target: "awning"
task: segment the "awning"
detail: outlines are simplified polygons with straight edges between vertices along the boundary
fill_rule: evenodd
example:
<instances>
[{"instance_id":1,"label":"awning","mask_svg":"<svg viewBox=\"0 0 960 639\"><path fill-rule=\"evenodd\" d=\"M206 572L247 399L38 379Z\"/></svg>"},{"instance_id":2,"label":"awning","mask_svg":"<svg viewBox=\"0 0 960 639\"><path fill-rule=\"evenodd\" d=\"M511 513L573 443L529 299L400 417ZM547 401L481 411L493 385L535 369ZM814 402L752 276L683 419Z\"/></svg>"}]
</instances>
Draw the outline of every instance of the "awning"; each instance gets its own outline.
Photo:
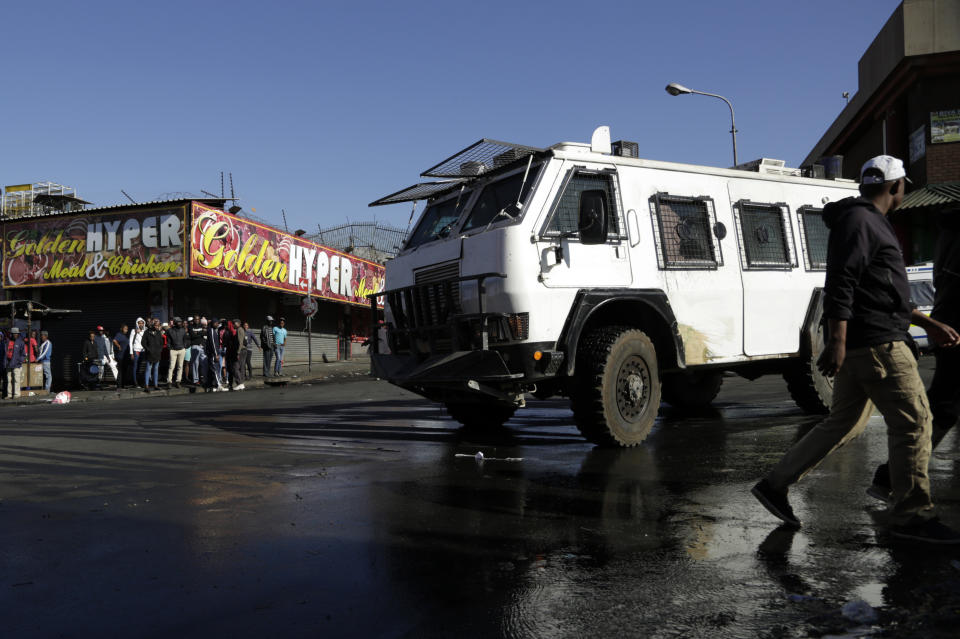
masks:
<instances>
[{"instance_id":1,"label":"awning","mask_svg":"<svg viewBox=\"0 0 960 639\"><path fill-rule=\"evenodd\" d=\"M910 193L905 196L903 201L897 210L900 211L906 209L935 206L951 203L960 203L960 182L946 182L948 183L931 184Z\"/></svg>"}]
</instances>

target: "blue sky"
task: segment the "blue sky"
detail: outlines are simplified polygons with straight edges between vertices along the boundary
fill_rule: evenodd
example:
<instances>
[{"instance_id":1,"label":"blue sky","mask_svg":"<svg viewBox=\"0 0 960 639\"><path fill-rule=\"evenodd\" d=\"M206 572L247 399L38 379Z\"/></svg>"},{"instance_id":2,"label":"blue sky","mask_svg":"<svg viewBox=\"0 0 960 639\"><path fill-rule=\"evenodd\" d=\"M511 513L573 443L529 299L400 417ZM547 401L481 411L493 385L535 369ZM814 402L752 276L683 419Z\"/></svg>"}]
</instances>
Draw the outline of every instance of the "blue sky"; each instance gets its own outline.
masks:
<instances>
[{"instance_id":1,"label":"blue sky","mask_svg":"<svg viewBox=\"0 0 960 639\"><path fill-rule=\"evenodd\" d=\"M121 188L141 202L174 192L220 191L220 171L231 172L242 207L279 226L284 208L291 230L375 219L405 228L410 205L368 208L367 202L416 182L421 171L483 137L539 146L570 140L587 141L596 125L610 125L613 138L638 141L641 157L722 166L732 163L728 110L720 100L701 96L668 96L663 87L670 82L729 97L737 113L739 161L771 156L798 165L843 107L842 91L857 91L857 61L898 4L895 0L780 2L727 1L607 2L530 1L333 3L319 2L99 2L16 2L4 8L0 60L5 85L0 185L48 180L76 187L80 196L100 206L125 202Z\"/></svg>"}]
</instances>

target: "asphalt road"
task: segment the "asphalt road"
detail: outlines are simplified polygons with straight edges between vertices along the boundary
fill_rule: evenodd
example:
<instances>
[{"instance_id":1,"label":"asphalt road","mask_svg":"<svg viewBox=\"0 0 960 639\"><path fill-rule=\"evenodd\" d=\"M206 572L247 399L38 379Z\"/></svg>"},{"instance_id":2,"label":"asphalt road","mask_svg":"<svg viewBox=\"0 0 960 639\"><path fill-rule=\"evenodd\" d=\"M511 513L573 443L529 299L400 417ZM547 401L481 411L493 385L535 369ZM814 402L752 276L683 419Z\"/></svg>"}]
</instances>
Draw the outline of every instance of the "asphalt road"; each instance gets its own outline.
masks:
<instances>
[{"instance_id":1,"label":"asphalt road","mask_svg":"<svg viewBox=\"0 0 960 639\"><path fill-rule=\"evenodd\" d=\"M32 637L807 637L868 627L891 636L954 637L960 584L960 551L897 544L883 534L882 508L864 494L874 466L886 457L883 421L876 417L865 435L836 453L790 493L804 527L796 533L783 528L749 496L749 488L803 430L817 421L794 408L780 379L727 379L713 410L692 417L665 410L647 442L631 450L598 450L581 439L562 400L533 401L500 431L465 432L434 405L379 381L338 382L216 395L192 395L59 406L3 406L0 447L0 622L4 637ZM960 526L956 435L951 433L934 456L930 473L945 522ZM863 600L878 619L859 624L841 615L842 605Z\"/></svg>"}]
</instances>

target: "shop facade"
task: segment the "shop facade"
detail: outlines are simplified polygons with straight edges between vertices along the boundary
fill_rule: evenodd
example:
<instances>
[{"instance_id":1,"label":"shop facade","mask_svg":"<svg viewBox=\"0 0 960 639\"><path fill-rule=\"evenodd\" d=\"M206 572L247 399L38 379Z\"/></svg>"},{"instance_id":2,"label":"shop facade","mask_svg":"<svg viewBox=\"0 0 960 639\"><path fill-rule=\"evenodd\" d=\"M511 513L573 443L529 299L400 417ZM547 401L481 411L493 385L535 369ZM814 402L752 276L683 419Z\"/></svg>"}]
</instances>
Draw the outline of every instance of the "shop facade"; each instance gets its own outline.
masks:
<instances>
[{"instance_id":1,"label":"shop facade","mask_svg":"<svg viewBox=\"0 0 960 639\"><path fill-rule=\"evenodd\" d=\"M5 298L31 300L49 307L79 311L34 322L32 328L47 330L53 343L54 387L71 387L76 379L80 349L89 331L102 324L111 336L124 324L133 327L137 317L158 318L163 322L196 315L247 321L258 334L267 316L285 318L288 331L285 365L307 364L309 354L316 363L366 355L361 343L369 336L370 308L367 295L383 289L384 267L222 210L223 200L177 200L153 203L89 209L68 214L6 220L3 224L3 293ZM260 351L254 350L253 365L259 371L262 362Z\"/></svg>"}]
</instances>

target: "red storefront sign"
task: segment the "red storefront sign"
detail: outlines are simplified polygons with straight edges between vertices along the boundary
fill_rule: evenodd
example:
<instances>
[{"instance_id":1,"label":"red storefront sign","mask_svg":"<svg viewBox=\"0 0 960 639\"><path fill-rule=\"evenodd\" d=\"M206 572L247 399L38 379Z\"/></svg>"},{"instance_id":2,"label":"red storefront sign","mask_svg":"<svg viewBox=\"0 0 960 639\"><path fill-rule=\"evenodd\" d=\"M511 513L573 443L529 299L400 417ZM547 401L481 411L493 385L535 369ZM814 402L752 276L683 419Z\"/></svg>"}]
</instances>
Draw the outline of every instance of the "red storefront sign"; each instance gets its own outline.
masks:
<instances>
[{"instance_id":1,"label":"red storefront sign","mask_svg":"<svg viewBox=\"0 0 960 639\"><path fill-rule=\"evenodd\" d=\"M10 288L166 279L186 278L185 205L141 211L41 218L5 223L3 227L3 287Z\"/></svg>"},{"instance_id":2,"label":"red storefront sign","mask_svg":"<svg viewBox=\"0 0 960 639\"><path fill-rule=\"evenodd\" d=\"M308 291L314 296L348 303L370 305L366 295L383 290L385 271L384 267L277 230L194 202L191 225L190 276L225 280L306 295Z\"/></svg>"}]
</instances>

